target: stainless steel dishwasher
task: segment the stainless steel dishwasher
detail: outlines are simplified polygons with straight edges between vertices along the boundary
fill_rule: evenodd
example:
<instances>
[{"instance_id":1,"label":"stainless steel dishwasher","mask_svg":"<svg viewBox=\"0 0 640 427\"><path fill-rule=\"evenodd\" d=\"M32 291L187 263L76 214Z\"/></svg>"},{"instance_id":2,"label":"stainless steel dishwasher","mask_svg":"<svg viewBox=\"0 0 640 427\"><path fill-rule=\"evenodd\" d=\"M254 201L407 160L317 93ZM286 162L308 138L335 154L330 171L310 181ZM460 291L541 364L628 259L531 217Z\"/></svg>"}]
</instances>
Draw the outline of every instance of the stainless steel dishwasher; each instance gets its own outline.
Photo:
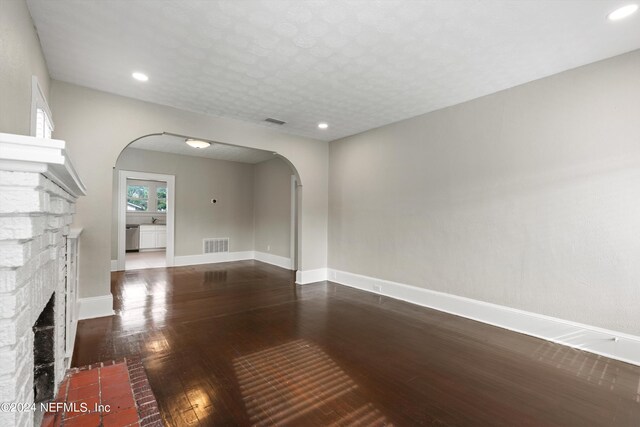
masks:
<instances>
[{"instance_id":1,"label":"stainless steel dishwasher","mask_svg":"<svg viewBox=\"0 0 640 427\"><path fill-rule=\"evenodd\" d=\"M139 224L126 224L126 252L139 251Z\"/></svg>"}]
</instances>

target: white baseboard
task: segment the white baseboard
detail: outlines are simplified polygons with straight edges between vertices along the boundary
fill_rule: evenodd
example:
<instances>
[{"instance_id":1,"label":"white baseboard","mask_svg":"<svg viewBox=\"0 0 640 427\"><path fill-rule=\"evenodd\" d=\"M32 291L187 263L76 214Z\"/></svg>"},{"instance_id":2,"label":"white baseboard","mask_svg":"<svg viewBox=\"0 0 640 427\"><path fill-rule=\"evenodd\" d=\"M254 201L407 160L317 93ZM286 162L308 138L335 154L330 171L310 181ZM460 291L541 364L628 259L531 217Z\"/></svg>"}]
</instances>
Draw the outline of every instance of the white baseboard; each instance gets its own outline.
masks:
<instances>
[{"instance_id":1,"label":"white baseboard","mask_svg":"<svg viewBox=\"0 0 640 427\"><path fill-rule=\"evenodd\" d=\"M640 365L640 337L521 310L403 284L336 270L328 268L328 280L352 287L416 304L489 324L572 347L636 365ZM311 273L319 270L314 270L306 273Z\"/></svg>"},{"instance_id":2,"label":"white baseboard","mask_svg":"<svg viewBox=\"0 0 640 427\"><path fill-rule=\"evenodd\" d=\"M204 264L237 261L254 259L254 251L245 251L241 252L216 253L181 256L175 256L173 266L183 266Z\"/></svg>"},{"instance_id":3,"label":"white baseboard","mask_svg":"<svg viewBox=\"0 0 640 427\"><path fill-rule=\"evenodd\" d=\"M114 315L112 294L105 295L96 297L79 298L78 303L79 307L78 314L79 312L78 319L81 320Z\"/></svg>"},{"instance_id":4,"label":"white baseboard","mask_svg":"<svg viewBox=\"0 0 640 427\"><path fill-rule=\"evenodd\" d=\"M202 254L182 256L175 256L173 266L183 266L225 262L254 259L263 262L267 263L291 270L293 264L291 259L284 257L256 251L242 251L240 252L219 253L211 254ZM118 271L117 260L111 260L111 272Z\"/></svg>"},{"instance_id":5,"label":"white baseboard","mask_svg":"<svg viewBox=\"0 0 640 427\"><path fill-rule=\"evenodd\" d=\"M309 270L298 270L296 273L296 284L303 285L322 281L327 280L327 275L328 269L324 268Z\"/></svg>"},{"instance_id":6,"label":"white baseboard","mask_svg":"<svg viewBox=\"0 0 640 427\"><path fill-rule=\"evenodd\" d=\"M263 262L278 266L285 269L292 270L292 259L268 253L258 251L254 251L254 259Z\"/></svg>"}]
</instances>

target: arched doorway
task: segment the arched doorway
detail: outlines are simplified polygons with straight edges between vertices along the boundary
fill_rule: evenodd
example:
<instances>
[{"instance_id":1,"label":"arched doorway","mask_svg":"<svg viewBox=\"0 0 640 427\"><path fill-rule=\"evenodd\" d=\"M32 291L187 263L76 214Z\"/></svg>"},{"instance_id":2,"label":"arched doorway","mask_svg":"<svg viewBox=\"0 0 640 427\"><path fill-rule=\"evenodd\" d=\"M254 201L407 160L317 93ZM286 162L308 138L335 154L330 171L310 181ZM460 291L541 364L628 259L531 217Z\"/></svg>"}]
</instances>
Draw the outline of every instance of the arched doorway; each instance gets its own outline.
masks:
<instances>
[{"instance_id":1,"label":"arched doorway","mask_svg":"<svg viewBox=\"0 0 640 427\"><path fill-rule=\"evenodd\" d=\"M127 225L140 224L140 229L166 229L166 261L162 266L177 266L246 259L255 259L293 270L298 268L300 253L300 209L301 185L299 175L290 161L274 152L205 140L209 145L203 148L193 148L185 143L189 136L166 133L145 135L133 141L122 150L114 168L114 209L112 223L112 270L126 270L127 248ZM135 179L138 186L146 180L150 183L146 189L156 188L152 182L165 182L165 212L147 209L160 199L155 197L152 190L139 212L126 211L129 206L136 206L129 197L127 183ZM206 250L207 239L226 240L226 251L212 254ZM160 219L159 226L148 225L149 219ZM161 250L163 246L156 248L140 247L140 251ZM203 168L220 169L218 174L206 172ZM278 186L275 190L269 183L278 179ZM248 205L255 216L249 222ZM256 175L250 183L246 177L247 173ZM247 191L253 193L253 202L248 201ZM283 227L285 213L287 217L285 233ZM235 176L240 184L231 183ZM236 206L236 211L231 213L231 205ZM286 177L286 190L282 185ZM251 233L251 245L247 242Z\"/></svg>"}]
</instances>

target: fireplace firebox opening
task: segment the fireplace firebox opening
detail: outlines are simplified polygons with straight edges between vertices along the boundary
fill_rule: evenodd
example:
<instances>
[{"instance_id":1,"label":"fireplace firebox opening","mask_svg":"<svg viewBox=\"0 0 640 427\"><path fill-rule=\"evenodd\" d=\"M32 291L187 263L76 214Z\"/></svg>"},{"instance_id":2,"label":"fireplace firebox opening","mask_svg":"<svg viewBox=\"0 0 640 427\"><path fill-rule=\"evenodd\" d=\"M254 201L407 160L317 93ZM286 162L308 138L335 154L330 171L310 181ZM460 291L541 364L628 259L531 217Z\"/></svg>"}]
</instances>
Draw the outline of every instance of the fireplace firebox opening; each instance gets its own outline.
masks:
<instances>
[{"instance_id":1,"label":"fireplace firebox opening","mask_svg":"<svg viewBox=\"0 0 640 427\"><path fill-rule=\"evenodd\" d=\"M54 399L55 387L55 319L54 313L55 299L55 293L54 293L33 326L34 338L34 399L35 403L46 402Z\"/></svg>"}]
</instances>

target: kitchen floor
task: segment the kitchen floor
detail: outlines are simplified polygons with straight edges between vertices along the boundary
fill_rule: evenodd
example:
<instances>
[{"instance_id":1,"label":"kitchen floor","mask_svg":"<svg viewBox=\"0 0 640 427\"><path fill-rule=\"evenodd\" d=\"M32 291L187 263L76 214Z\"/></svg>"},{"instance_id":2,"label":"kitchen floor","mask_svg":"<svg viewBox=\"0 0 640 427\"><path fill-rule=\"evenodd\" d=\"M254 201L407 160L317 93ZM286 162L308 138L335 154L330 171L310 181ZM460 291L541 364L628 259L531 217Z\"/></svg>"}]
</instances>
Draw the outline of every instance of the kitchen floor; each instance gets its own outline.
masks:
<instances>
[{"instance_id":1,"label":"kitchen floor","mask_svg":"<svg viewBox=\"0 0 640 427\"><path fill-rule=\"evenodd\" d=\"M162 250L158 251L132 252L125 253L125 270L131 270L166 267L166 251Z\"/></svg>"}]
</instances>

